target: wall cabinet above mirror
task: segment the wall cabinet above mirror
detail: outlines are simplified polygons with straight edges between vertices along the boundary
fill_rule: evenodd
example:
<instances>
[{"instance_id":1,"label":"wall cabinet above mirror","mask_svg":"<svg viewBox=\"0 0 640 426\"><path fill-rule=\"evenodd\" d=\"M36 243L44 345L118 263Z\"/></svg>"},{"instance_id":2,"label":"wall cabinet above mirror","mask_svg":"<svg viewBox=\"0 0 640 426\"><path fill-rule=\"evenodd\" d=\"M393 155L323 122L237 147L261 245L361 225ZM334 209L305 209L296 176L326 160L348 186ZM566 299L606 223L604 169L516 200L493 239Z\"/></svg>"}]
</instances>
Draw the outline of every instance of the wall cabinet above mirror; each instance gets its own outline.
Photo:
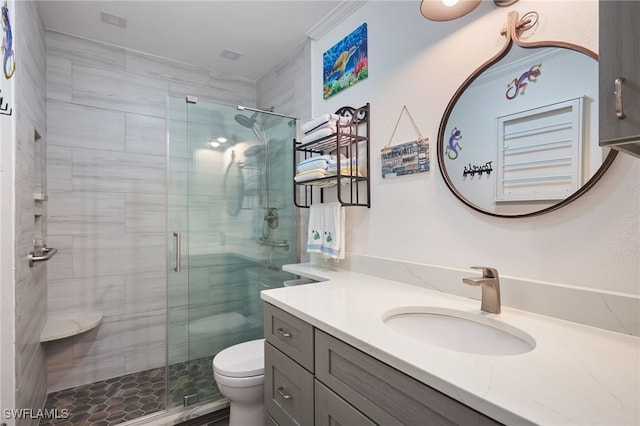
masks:
<instances>
[{"instance_id":1,"label":"wall cabinet above mirror","mask_svg":"<svg viewBox=\"0 0 640 426\"><path fill-rule=\"evenodd\" d=\"M598 145L598 63L596 54L582 47L562 42L521 42L519 34L534 25L537 19L536 14L527 14L520 20L516 12L510 12L508 27L502 31L507 38L503 49L477 69L460 87L447 106L441 122L438 137L438 162L445 181L456 197L475 210L494 216L517 217L536 215L553 210L575 199L593 185L610 165L617 153Z\"/></svg>"}]
</instances>

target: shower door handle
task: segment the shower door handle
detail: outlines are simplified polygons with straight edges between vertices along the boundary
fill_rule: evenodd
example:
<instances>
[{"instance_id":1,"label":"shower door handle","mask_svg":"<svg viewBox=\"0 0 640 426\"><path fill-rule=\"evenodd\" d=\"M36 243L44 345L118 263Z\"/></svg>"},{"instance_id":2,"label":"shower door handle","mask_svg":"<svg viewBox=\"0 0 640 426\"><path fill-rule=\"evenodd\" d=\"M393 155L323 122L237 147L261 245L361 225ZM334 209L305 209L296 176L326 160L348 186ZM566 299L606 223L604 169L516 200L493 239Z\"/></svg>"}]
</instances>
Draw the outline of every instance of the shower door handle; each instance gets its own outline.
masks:
<instances>
[{"instance_id":1,"label":"shower door handle","mask_svg":"<svg viewBox=\"0 0 640 426\"><path fill-rule=\"evenodd\" d=\"M175 238L175 264L174 271L179 272L181 271L181 233L177 232L174 232L173 235Z\"/></svg>"}]
</instances>

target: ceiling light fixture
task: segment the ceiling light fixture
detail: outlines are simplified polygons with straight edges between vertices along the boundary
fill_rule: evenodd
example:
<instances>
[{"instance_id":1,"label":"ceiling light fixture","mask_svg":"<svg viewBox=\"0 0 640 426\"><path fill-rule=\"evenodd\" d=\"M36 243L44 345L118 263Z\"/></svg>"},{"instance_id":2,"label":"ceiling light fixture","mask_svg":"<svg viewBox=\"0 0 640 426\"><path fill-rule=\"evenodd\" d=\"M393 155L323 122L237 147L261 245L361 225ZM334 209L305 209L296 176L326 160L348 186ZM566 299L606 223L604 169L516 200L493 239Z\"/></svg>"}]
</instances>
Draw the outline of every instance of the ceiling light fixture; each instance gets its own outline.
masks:
<instances>
[{"instance_id":1,"label":"ceiling light fixture","mask_svg":"<svg viewBox=\"0 0 640 426\"><path fill-rule=\"evenodd\" d=\"M467 14L480 5L481 1L479 0L423 0L420 7L422 15L426 18L433 21L447 21L459 18Z\"/></svg>"},{"instance_id":2,"label":"ceiling light fixture","mask_svg":"<svg viewBox=\"0 0 640 426\"><path fill-rule=\"evenodd\" d=\"M432 21L447 21L459 18L469 13L481 4L481 0L422 0L420 8L422 15L426 18ZM494 0L494 5L501 7L509 6L517 2L517 0Z\"/></svg>"}]
</instances>

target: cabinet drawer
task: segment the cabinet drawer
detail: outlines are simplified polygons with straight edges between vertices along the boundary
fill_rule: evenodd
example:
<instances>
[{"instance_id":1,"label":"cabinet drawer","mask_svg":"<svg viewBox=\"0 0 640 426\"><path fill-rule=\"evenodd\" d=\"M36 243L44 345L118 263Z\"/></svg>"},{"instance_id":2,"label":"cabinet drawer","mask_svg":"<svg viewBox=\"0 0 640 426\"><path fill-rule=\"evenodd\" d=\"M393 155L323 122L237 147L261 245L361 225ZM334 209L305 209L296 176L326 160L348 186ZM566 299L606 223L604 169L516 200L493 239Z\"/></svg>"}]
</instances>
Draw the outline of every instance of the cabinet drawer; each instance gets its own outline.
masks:
<instances>
[{"instance_id":1,"label":"cabinet drawer","mask_svg":"<svg viewBox=\"0 0 640 426\"><path fill-rule=\"evenodd\" d=\"M316 377L323 383L376 423L386 425L411 425L415 424L446 425L460 424L467 425L498 425L495 421L424 384L346 344L316 329L315 339L316 343Z\"/></svg>"},{"instance_id":2,"label":"cabinet drawer","mask_svg":"<svg viewBox=\"0 0 640 426\"><path fill-rule=\"evenodd\" d=\"M314 419L313 376L307 371L270 344L265 343L265 410L280 426L297 425L312 425Z\"/></svg>"},{"instance_id":3,"label":"cabinet drawer","mask_svg":"<svg viewBox=\"0 0 640 426\"><path fill-rule=\"evenodd\" d=\"M313 356L313 327L309 324L298 318L265 302L264 307L264 336L267 341L301 365L309 371L313 372L314 365Z\"/></svg>"},{"instance_id":4,"label":"cabinet drawer","mask_svg":"<svg viewBox=\"0 0 640 426\"><path fill-rule=\"evenodd\" d=\"M368 419L361 413L321 383L315 380L315 426L333 426L337 425L354 426L376 426L373 422Z\"/></svg>"}]
</instances>

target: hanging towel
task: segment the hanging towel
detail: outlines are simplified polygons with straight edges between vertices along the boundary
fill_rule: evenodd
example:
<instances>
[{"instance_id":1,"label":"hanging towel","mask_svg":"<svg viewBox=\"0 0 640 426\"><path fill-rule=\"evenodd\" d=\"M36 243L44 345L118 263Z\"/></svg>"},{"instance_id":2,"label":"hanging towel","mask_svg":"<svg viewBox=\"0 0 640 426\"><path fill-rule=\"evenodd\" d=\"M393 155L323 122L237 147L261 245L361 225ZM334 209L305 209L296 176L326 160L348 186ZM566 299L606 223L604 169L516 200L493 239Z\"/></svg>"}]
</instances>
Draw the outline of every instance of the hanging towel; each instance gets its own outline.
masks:
<instances>
[{"instance_id":1,"label":"hanging towel","mask_svg":"<svg viewBox=\"0 0 640 426\"><path fill-rule=\"evenodd\" d=\"M308 229L307 252L310 253L322 253L323 218L324 204L315 204L310 206Z\"/></svg>"},{"instance_id":2,"label":"hanging towel","mask_svg":"<svg viewBox=\"0 0 640 426\"><path fill-rule=\"evenodd\" d=\"M323 205L322 216L323 233L322 238L322 252L325 257L335 259L344 259L345 255L345 214L344 209L339 202L321 204Z\"/></svg>"}]
</instances>

